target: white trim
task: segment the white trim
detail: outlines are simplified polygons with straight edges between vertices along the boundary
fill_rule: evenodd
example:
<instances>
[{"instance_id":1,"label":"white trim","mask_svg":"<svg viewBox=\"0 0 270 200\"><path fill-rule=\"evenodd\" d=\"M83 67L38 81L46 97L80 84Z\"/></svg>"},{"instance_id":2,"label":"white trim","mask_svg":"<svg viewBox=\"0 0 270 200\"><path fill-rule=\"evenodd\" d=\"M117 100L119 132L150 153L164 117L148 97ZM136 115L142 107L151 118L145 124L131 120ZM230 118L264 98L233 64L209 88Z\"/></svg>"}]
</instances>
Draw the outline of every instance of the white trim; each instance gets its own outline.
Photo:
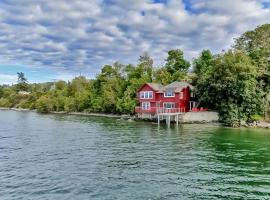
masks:
<instances>
[{"instance_id":1,"label":"white trim","mask_svg":"<svg viewBox=\"0 0 270 200\"><path fill-rule=\"evenodd\" d=\"M164 93L164 97L175 97L175 93L172 91L165 91ZM166 94L167 92L171 92L173 94L171 96L167 96Z\"/></svg>"},{"instance_id":2,"label":"white trim","mask_svg":"<svg viewBox=\"0 0 270 200\"><path fill-rule=\"evenodd\" d=\"M190 97L192 98L196 97L195 96L193 91L190 91Z\"/></svg>"},{"instance_id":3,"label":"white trim","mask_svg":"<svg viewBox=\"0 0 270 200\"><path fill-rule=\"evenodd\" d=\"M153 91L141 91L140 94L140 99L153 99ZM150 96L151 93L151 98Z\"/></svg>"}]
</instances>

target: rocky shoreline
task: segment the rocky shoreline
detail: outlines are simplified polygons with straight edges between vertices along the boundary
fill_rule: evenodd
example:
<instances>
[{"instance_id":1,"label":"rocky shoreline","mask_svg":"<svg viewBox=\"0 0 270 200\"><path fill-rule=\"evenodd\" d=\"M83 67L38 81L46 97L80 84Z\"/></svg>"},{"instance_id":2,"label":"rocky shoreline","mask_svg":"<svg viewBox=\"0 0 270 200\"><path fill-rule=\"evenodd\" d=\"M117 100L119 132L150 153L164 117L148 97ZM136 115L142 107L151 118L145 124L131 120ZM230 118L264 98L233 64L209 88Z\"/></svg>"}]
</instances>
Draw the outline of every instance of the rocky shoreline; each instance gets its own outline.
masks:
<instances>
[{"instance_id":1,"label":"rocky shoreline","mask_svg":"<svg viewBox=\"0 0 270 200\"><path fill-rule=\"evenodd\" d=\"M270 123L265 121L253 121L255 122L245 123L247 122L241 123L242 128L243 127L250 128L263 128L270 129Z\"/></svg>"},{"instance_id":2,"label":"rocky shoreline","mask_svg":"<svg viewBox=\"0 0 270 200\"><path fill-rule=\"evenodd\" d=\"M90 116L105 117L114 118L131 119L135 119L135 116L127 115L108 114L104 113L94 113L76 112L71 112L59 111L61 112L56 111L52 111L47 114L58 114L69 115L86 116ZM20 108L10 108L0 107L0 110L10 110L15 111L32 112L37 112L37 110L26 109Z\"/></svg>"},{"instance_id":3,"label":"rocky shoreline","mask_svg":"<svg viewBox=\"0 0 270 200\"><path fill-rule=\"evenodd\" d=\"M67 112L61 111L63 112L52 111L47 114L58 114L69 115L84 116L88 116L105 117L114 118L123 119L131 121L137 120L138 121L148 121L153 122L153 120L141 120L137 118L133 115L119 115L115 114L97 113L93 113L75 112ZM240 127L251 128L259 128L270 129L270 123L265 121L260 121L256 122L252 122L250 123L242 122ZM0 110L9 110L25 112L37 112L37 110L33 110L20 108L10 108L0 107ZM183 124L198 124L207 123L206 121L204 122L195 122L189 123L183 122Z\"/></svg>"}]
</instances>

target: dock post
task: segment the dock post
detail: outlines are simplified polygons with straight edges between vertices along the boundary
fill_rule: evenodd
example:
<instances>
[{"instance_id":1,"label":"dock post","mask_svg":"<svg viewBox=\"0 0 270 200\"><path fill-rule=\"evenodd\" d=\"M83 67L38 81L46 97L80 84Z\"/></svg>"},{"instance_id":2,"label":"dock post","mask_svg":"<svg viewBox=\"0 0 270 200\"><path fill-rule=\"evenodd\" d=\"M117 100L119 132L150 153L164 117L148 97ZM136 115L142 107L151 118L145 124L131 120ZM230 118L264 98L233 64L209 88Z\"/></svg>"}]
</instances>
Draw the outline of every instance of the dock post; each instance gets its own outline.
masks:
<instances>
[{"instance_id":1,"label":"dock post","mask_svg":"<svg viewBox=\"0 0 270 200\"><path fill-rule=\"evenodd\" d=\"M168 127L170 127L170 123L171 119L170 118L170 114L168 117Z\"/></svg>"},{"instance_id":2,"label":"dock post","mask_svg":"<svg viewBox=\"0 0 270 200\"><path fill-rule=\"evenodd\" d=\"M157 117L158 115L158 125L160 125L160 117L158 113Z\"/></svg>"},{"instance_id":3,"label":"dock post","mask_svg":"<svg viewBox=\"0 0 270 200\"><path fill-rule=\"evenodd\" d=\"M176 117L176 123L178 126L179 120L179 114L177 114Z\"/></svg>"}]
</instances>

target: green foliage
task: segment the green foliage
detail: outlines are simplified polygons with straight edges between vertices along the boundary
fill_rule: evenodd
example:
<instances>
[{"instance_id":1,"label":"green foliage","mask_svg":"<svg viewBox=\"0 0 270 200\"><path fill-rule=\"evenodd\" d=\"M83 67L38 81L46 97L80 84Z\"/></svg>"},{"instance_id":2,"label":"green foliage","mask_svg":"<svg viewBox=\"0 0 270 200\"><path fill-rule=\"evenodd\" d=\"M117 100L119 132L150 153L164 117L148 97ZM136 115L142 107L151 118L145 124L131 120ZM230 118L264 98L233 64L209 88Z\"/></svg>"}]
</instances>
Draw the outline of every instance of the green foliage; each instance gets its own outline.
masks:
<instances>
[{"instance_id":1,"label":"green foliage","mask_svg":"<svg viewBox=\"0 0 270 200\"><path fill-rule=\"evenodd\" d=\"M66 82L64 81L57 81L55 84L55 89L58 90L64 90L66 85Z\"/></svg>"},{"instance_id":2,"label":"green foliage","mask_svg":"<svg viewBox=\"0 0 270 200\"><path fill-rule=\"evenodd\" d=\"M170 50L168 53L168 57L167 57L165 66L167 70L170 74L173 74L177 72L181 72L185 74L186 74L190 66L190 63L186 60L184 58L184 52L179 49L175 49L177 50Z\"/></svg>"},{"instance_id":3,"label":"green foliage","mask_svg":"<svg viewBox=\"0 0 270 200\"><path fill-rule=\"evenodd\" d=\"M186 59L185 61L183 52L179 49L174 49L176 50L171 50L168 52L168 56L165 61L166 61L165 66L157 69L154 73L155 79L155 81L164 84L168 84L174 81L181 81L186 79L187 73L190 66L190 64Z\"/></svg>"},{"instance_id":4,"label":"green foliage","mask_svg":"<svg viewBox=\"0 0 270 200\"><path fill-rule=\"evenodd\" d=\"M264 117L263 116L258 114L255 114L251 116L251 120L254 121L259 121L263 120Z\"/></svg>"},{"instance_id":5,"label":"green foliage","mask_svg":"<svg viewBox=\"0 0 270 200\"><path fill-rule=\"evenodd\" d=\"M4 90L3 86L0 86L0 98L2 98L4 94Z\"/></svg>"},{"instance_id":6,"label":"green foliage","mask_svg":"<svg viewBox=\"0 0 270 200\"><path fill-rule=\"evenodd\" d=\"M214 65L208 68L199 78L197 84L197 92L201 101L206 102L208 106L219 111L221 121L230 126L239 126L241 120L249 120L254 114L263 114L263 110L264 104L263 99L265 95L261 85L257 80L257 76L256 67L252 63L251 59L245 54L241 52L234 52L230 51L220 55L214 60Z\"/></svg>"},{"instance_id":7,"label":"green foliage","mask_svg":"<svg viewBox=\"0 0 270 200\"><path fill-rule=\"evenodd\" d=\"M246 53L252 60L257 69L258 75L258 80L262 80L264 84L265 90L270 91L270 24L265 24L261 26L259 26L254 30L249 31L245 32L242 36L237 39L236 40L236 45L235 43L234 49L240 50Z\"/></svg>"},{"instance_id":8,"label":"green foliage","mask_svg":"<svg viewBox=\"0 0 270 200\"><path fill-rule=\"evenodd\" d=\"M199 75L206 72L207 71L209 67L211 67L213 60L213 56L210 50L203 50L198 58L194 59L193 64L193 70L195 74Z\"/></svg>"},{"instance_id":9,"label":"green foliage","mask_svg":"<svg viewBox=\"0 0 270 200\"><path fill-rule=\"evenodd\" d=\"M12 103L7 99L3 98L0 98L0 107L8 107L6 108L12 107Z\"/></svg>"},{"instance_id":10,"label":"green foliage","mask_svg":"<svg viewBox=\"0 0 270 200\"><path fill-rule=\"evenodd\" d=\"M36 107L37 111L43 113L47 113L54 110L54 106L55 102L53 101L54 100L49 97L51 96L45 95L43 96L41 96L36 102Z\"/></svg>"}]
</instances>

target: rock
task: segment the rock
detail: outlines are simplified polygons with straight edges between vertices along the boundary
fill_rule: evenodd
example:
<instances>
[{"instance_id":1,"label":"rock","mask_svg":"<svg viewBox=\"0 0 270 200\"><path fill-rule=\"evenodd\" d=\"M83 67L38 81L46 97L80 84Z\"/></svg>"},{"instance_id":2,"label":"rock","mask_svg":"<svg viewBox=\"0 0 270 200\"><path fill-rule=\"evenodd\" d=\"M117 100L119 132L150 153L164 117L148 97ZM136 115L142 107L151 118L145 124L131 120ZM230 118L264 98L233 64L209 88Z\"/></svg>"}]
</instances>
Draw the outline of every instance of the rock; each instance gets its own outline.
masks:
<instances>
[{"instance_id":1,"label":"rock","mask_svg":"<svg viewBox=\"0 0 270 200\"><path fill-rule=\"evenodd\" d=\"M263 128L270 128L270 123L263 121L261 121L257 123L257 126Z\"/></svg>"}]
</instances>

